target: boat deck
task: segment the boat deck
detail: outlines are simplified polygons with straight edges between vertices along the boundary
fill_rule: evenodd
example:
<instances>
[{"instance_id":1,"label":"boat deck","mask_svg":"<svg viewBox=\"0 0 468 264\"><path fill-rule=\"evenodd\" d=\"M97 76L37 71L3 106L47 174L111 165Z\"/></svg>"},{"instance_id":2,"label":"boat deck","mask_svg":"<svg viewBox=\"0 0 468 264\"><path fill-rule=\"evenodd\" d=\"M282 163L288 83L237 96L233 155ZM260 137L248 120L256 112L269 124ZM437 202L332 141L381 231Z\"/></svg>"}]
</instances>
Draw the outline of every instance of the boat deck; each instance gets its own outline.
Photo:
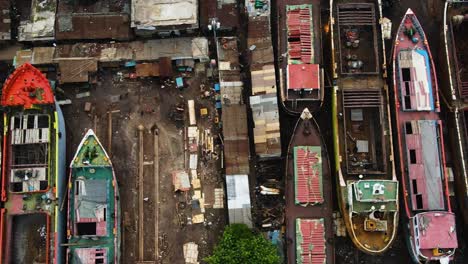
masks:
<instances>
[{"instance_id":1,"label":"boat deck","mask_svg":"<svg viewBox=\"0 0 468 264\"><path fill-rule=\"evenodd\" d=\"M281 97L287 110L300 114L306 106L312 112L317 111L321 104L323 96L323 78L320 67L322 63L322 48L321 37L322 31L321 18L321 5L319 0L306 1L302 0L277 0L278 34L278 47L279 60ZM305 71L310 78L301 77Z\"/></svg>"},{"instance_id":2,"label":"boat deck","mask_svg":"<svg viewBox=\"0 0 468 264\"><path fill-rule=\"evenodd\" d=\"M462 21L454 25L453 19L450 19L450 29L453 33L450 35L454 37L452 45L454 46L456 54L455 59L455 66L458 73L457 79L458 83L458 96L462 101L465 108L468 108L468 43L468 19L467 15L462 15ZM464 12L468 12L468 5L465 4ZM458 15L461 15L461 11Z\"/></svg>"},{"instance_id":3,"label":"boat deck","mask_svg":"<svg viewBox=\"0 0 468 264\"><path fill-rule=\"evenodd\" d=\"M116 197L118 194L113 168L108 156L92 131L89 131L86 135L80 145L71 165L71 178L69 193L69 222L68 224L69 244L67 257L68 263L94 262L99 263L115 263L119 257L119 252L116 248L119 244L119 214L118 203Z\"/></svg>"},{"instance_id":4,"label":"boat deck","mask_svg":"<svg viewBox=\"0 0 468 264\"><path fill-rule=\"evenodd\" d=\"M425 43L425 35L416 19L412 14L407 14L402 23L403 28L398 32L394 58L397 71L395 72L396 91L399 104L397 123L400 135L400 146L405 168L404 173L408 195L408 205L416 214L418 210L442 210L446 209L444 196L445 190L443 183L445 177L444 173L442 137L442 126L438 112L438 105L437 84L432 77L433 71L432 59ZM410 30L414 30L411 39L408 35Z\"/></svg>"},{"instance_id":5,"label":"boat deck","mask_svg":"<svg viewBox=\"0 0 468 264\"><path fill-rule=\"evenodd\" d=\"M333 227L332 218L333 209L332 194L332 178L327 150L315 120L311 119L310 121L298 121L292 138L290 143L287 163L286 180L286 213L285 211L287 255L288 263L301 263L296 261L299 257L299 253L296 238L308 234L312 245L323 248L323 250L316 251L312 251L312 260L308 261L306 257L302 258L303 263L315 263L316 258L322 264L325 257L327 263L334 263ZM304 229L300 235L299 230L300 222L314 227L311 234L310 227L306 233ZM297 179L307 172L311 173L309 180L303 181ZM307 255L306 249L301 253ZM302 153L307 155L297 155ZM299 162L305 162L303 165Z\"/></svg>"}]
</instances>

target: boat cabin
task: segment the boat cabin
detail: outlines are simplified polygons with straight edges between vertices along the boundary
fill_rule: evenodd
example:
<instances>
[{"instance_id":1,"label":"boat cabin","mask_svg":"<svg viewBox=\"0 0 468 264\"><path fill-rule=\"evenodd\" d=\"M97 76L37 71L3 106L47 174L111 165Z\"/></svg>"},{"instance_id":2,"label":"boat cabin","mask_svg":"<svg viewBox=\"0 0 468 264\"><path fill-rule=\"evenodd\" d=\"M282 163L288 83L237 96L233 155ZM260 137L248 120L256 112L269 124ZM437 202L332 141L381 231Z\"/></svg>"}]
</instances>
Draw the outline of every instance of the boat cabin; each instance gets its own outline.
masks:
<instances>
[{"instance_id":1,"label":"boat cabin","mask_svg":"<svg viewBox=\"0 0 468 264\"><path fill-rule=\"evenodd\" d=\"M10 122L9 126L10 134L10 161L9 165L10 173L10 191L14 193L26 193L31 192L46 191L49 186L49 158L50 122L49 115L43 114L24 114L20 112L10 117Z\"/></svg>"}]
</instances>

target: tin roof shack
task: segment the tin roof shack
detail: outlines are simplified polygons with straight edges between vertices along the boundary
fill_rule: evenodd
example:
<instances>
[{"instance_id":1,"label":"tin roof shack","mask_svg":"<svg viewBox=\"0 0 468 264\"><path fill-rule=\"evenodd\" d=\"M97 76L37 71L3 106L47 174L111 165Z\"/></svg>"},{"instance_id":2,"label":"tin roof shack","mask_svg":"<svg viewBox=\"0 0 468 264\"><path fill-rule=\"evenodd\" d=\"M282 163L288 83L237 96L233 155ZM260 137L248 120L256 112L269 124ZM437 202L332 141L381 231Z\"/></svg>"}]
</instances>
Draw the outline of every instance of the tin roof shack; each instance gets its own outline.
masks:
<instances>
[{"instance_id":1,"label":"tin roof shack","mask_svg":"<svg viewBox=\"0 0 468 264\"><path fill-rule=\"evenodd\" d=\"M61 58L57 60L58 64L59 74L59 80L60 84L71 83L83 83L94 82L93 78L98 69L98 61L94 58Z\"/></svg>"},{"instance_id":2,"label":"tin roof shack","mask_svg":"<svg viewBox=\"0 0 468 264\"><path fill-rule=\"evenodd\" d=\"M281 146L278 102L276 88L276 83L273 48L272 44L270 28L270 1L253 1L246 0L245 3L249 18L249 27L247 44L251 52L250 64L252 91L252 96L250 96L250 105L254 122L254 127L253 132L254 136L255 152L260 158L277 157L281 156Z\"/></svg>"},{"instance_id":3,"label":"tin roof shack","mask_svg":"<svg viewBox=\"0 0 468 264\"><path fill-rule=\"evenodd\" d=\"M92 4L84 5L76 4L80 1L59 1L57 15L57 26L55 32L57 40L80 39L105 39L128 40L134 37L130 25L130 1L124 1L94 0Z\"/></svg>"},{"instance_id":4,"label":"tin roof shack","mask_svg":"<svg viewBox=\"0 0 468 264\"><path fill-rule=\"evenodd\" d=\"M246 224L250 228L252 228L251 203L250 201L249 182L248 175L226 175L226 179L228 207L229 221L230 224L237 223L241 223Z\"/></svg>"},{"instance_id":5,"label":"tin roof shack","mask_svg":"<svg viewBox=\"0 0 468 264\"><path fill-rule=\"evenodd\" d=\"M11 27L10 8L10 1L8 0L0 0L0 42L2 41L11 40Z\"/></svg>"},{"instance_id":6,"label":"tin roof shack","mask_svg":"<svg viewBox=\"0 0 468 264\"><path fill-rule=\"evenodd\" d=\"M220 84L220 89L222 100L222 105L242 104L242 97L243 83L240 77L240 70L238 54L237 42L237 38L233 37L223 37L217 39L217 48L218 60L219 60L218 64Z\"/></svg>"},{"instance_id":7,"label":"tin roof shack","mask_svg":"<svg viewBox=\"0 0 468 264\"><path fill-rule=\"evenodd\" d=\"M15 62L14 66L17 68L25 63L29 63L36 66L45 65L49 65L55 63L53 60L55 53L55 47L36 47L32 49L20 50L16 52Z\"/></svg>"},{"instance_id":8,"label":"tin roof shack","mask_svg":"<svg viewBox=\"0 0 468 264\"><path fill-rule=\"evenodd\" d=\"M53 40L55 36L54 32L55 26L55 17L57 5L57 0L32 0L31 5L30 15L26 17L20 18L20 23L18 29L18 40L30 42L35 41L48 41Z\"/></svg>"},{"instance_id":9,"label":"tin roof shack","mask_svg":"<svg viewBox=\"0 0 468 264\"><path fill-rule=\"evenodd\" d=\"M249 174L249 148L247 124L247 120L246 107L243 105L231 105L229 106L224 106L222 117L224 141L224 159L226 170L226 174Z\"/></svg>"},{"instance_id":10,"label":"tin roof shack","mask_svg":"<svg viewBox=\"0 0 468 264\"><path fill-rule=\"evenodd\" d=\"M164 36L168 36L173 32L178 35L184 32L190 33L197 29L198 29L198 0L132 0L131 5L131 27L134 28L137 35L145 36L149 36L156 34Z\"/></svg>"},{"instance_id":11,"label":"tin roof shack","mask_svg":"<svg viewBox=\"0 0 468 264\"><path fill-rule=\"evenodd\" d=\"M255 152L260 158L275 157L279 157L281 154L281 148L280 129L279 120L278 103L276 94L266 94L264 95L250 96L250 105L252 110L252 114L254 122L254 136Z\"/></svg>"}]
</instances>

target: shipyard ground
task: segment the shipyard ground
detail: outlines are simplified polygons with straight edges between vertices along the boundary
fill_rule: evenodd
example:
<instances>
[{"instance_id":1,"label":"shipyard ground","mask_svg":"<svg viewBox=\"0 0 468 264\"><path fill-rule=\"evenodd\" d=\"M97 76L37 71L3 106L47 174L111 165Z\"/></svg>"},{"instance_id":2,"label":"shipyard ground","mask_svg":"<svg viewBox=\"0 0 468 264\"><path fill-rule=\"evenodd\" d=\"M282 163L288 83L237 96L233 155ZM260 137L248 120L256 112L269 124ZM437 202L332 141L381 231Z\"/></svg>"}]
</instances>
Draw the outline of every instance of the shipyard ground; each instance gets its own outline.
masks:
<instances>
[{"instance_id":1,"label":"shipyard ground","mask_svg":"<svg viewBox=\"0 0 468 264\"><path fill-rule=\"evenodd\" d=\"M213 112L213 105L210 99L200 99L200 82L208 83L204 74L191 78L186 78L190 84L182 92L172 83L161 83L156 78L144 80L128 79L119 77L120 70L103 70L99 72L99 81L96 87L90 90L91 96L77 99L75 95L88 90L71 87L66 87L66 98L72 99L72 104L63 107L65 117L67 124L68 154L71 155L87 129L94 129L111 156L119 184L122 213L122 263L136 263L140 261L157 261L156 252L156 238L159 243L159 263L184 263L183 243L194 242L199 245L199 259L205 257L211 252L225 224L225 210L207 208L205 214L205 223L187 225L187 218L192 216L191 206L188 202L192 194L175 194L171 175L173 171L184 169L187 163L184 142L184 122L177 124L170 117L174 105L181 103L186 105L186 99L196 99L197 104L204 105L209 109L209 113ZM222 188L222 181L218 162L210 162L199 172L202 176L202 190L207 199L213 199L213 188ZM139 125L144 125L143 136L143 193L139 197ZM157 189L155 173L155 147L159 149L159 203L155 201ZM139 204L143 204L143 226L138 225ZM210 129L213 125L213 117L202 121ZM155 133L158 133L159 148L154 145ZM91 109L85 112L85 106L91 102ZM159 207L159 221L156 221L156 211ZM141 247L139 234L144 234ZM160 230L156 236L156 228Z\"/></svg>"}]
</instances>

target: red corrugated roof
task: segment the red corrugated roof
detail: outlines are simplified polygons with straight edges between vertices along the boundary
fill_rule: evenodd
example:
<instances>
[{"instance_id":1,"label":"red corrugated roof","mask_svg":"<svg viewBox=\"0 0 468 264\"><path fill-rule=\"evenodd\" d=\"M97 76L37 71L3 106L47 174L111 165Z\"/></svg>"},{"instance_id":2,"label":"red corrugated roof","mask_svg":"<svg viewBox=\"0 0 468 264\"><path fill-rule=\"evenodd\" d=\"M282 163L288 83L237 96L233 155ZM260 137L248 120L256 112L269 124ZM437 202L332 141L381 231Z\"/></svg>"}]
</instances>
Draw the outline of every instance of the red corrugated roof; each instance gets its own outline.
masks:
<instances>
[{"instance_id":1,"label":"red corrugated roof","mask_svg":"<svg viewBox=\"0 0 468 264\"><path fill-rule=\"evenodd\" d=\"M322 203L324 202L321 183L321 162L320 153L311 149L312 147L296 147L294 155L295 175L295 194L296 203L303 204L309 204Z\"/></svg>"},{"instance_id":2,"label":"red corrugated roof","mask_svg":"<svg viewBox=\"0 0 468 264\"><path fill-rule=\"evenodd\" d=\"M323 219L296 219L299 223L295 226L299 229L295 232L300 232L297 237L297 241L296 241L298 250L296 258L301 261L297 263L310 264L322 264L326 262L326 248L324 235L325 231L324 223Z\"/></svg>"},{"instance_id":3,"label":"red corrugated roof","mask_svg":"<svg viewBox=\"0 0 468 264\"><path fill-rule=\"evenodd\" d=\"M288 76L288 89L294 90L303 89L320 89L320 73L318 64L290 64L287 66Z\"/></svg>"},{"instance_id":4,"label":"red corrugated roof","mask_svg":"<svg viewBox=\"0 0 468 264\"><path fill-rule=\"evenodd\" d=\"M312 30L311 5L303 5L302 8L295 9L294 6L289 6L291 9L287 11L288 44L288 51L290 59L299 60L305 63L310 63L313 57L312 44Z\"/></svg>"}]
</instances>

